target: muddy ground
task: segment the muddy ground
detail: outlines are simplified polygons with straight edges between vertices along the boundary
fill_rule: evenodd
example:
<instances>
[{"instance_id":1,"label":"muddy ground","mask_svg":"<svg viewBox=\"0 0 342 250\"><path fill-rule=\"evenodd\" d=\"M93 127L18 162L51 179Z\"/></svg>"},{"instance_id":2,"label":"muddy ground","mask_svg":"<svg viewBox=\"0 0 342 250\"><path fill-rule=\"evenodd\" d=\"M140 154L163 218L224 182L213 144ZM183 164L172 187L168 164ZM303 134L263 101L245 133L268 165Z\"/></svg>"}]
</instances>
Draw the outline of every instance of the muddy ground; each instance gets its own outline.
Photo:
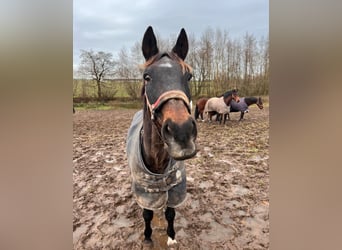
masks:
<instances>
[{"instance_id":1,"label":"muddy ground","mask_svg":"<svg viewBox=\"0 0 342 250\"><path fill-rule=\"evenodd\" d=\"M176 209L175 227L177 244L173 249L269 249L269 107L259 110L255 105L250 107L250 113L246 114L244 121L238 123L239 113L231 113L231 120L224 124L198 122L198 142L200 149L196 157L186 161L188 192L187 200L182 206ZM74 113L73 148L73 249L150 249L142 244L144 224L142 216L142 210L134 201L130 188L130 175L125 153L125 138L133 115L137 110L118 109L106 111L81 110ZM154 249L166 249L166 223L161 212L157 212L152 223L153 230Z\"/></svg>"}]
</instances>

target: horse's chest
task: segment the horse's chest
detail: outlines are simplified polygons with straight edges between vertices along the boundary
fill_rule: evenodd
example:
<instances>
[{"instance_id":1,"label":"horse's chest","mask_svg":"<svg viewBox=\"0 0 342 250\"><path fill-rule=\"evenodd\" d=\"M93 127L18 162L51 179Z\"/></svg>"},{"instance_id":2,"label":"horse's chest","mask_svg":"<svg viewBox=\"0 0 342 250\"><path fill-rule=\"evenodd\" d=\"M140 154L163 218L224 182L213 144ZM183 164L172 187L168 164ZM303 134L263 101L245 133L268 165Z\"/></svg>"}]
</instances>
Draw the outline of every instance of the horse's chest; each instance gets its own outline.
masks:
<instances>
[{"instance_id":1,"label":"horse's chest","mask_svg":"<svg viewBox=\"0 0 342 250\"><path fill-rule=\"evenodd\" d=\"M128 132L126 149L127 153L128 163L131 171L132 183L132 191L139 205L144 208L153 210L160 209L167 206L170 207L175 207L181 204L186 199L186 173L183 161L171 161L164 174L155 174L150 172L145 166L141 156L140 139L140 133L142 126L142 112L139 111L134 117L130 128Z\"/></svg>"}]
</instances>

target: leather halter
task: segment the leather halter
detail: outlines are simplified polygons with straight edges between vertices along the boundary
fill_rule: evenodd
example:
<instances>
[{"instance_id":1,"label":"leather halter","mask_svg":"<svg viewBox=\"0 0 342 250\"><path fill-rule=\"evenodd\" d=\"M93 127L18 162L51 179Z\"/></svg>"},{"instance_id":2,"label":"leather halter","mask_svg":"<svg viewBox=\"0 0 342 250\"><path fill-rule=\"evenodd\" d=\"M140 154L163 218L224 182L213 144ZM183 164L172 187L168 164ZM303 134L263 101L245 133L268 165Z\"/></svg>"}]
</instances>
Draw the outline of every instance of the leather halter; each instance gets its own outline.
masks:
<instances>
[{"instance_id":1,"label":"leather halter","mask_svg":"<svg viewBox=\"0 0 342 250\"><path fill-rule=\"evenodd\" d=\"M162 104L171 99L179 99L183 100L186 105L189 112L190 113L191 113L191 109L189 100L185 93L183 91L177 90L172 90L165 92L159 96L155 103L153 103L151 104L146 93L146 89L145 91L145 96L147 104L148 107L151 114L151 120L154 120L155 118L154 113L155 115L155 112Z\"/></svg>"}]
</instances>

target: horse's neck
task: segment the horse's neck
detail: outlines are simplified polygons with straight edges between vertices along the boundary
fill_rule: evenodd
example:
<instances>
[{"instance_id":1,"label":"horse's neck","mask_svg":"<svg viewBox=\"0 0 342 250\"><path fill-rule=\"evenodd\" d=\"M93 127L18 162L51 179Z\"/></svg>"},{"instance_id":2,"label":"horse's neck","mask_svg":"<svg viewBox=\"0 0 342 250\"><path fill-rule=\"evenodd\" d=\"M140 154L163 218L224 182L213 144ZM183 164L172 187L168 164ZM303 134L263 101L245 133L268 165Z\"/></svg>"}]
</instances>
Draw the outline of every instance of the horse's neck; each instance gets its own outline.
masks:
<instances>
[{"instance_id":1,"label":"horse's neck","mask_svg":"<svg viewBox=\"0 0 342 250\"><path fill-rule=\"evenodd\" d=\"M160 136L160 132L156 126L152 122L148 113L144 112L143 126L142 145L142 155L146 166L151 172L160 174L164 173L165 168L168 166L169 160L169 156L167 152L164 148L164 143Z\"/></svg>"},{"instance_id":2,"label":"horse's neck","mask_svg":"<svg viewBox=\"0 0 342 250\"><path fill-rule=\"evenodd\" d=\"M232 100L232 96L228 96L228 97L224 99L224 103L225 102L227 106L229 106Z\"/></svg>"},{"instance_id":3,"label":"horse's neck","mask_svg":"<svg viewBox=\"0 0 342 250\"><path fill-rule=\"evenodd\" d=\"M245 103L249 106L253 104L257 104L258 99L255 97L245 97L244 99Z\"/></svg>"}]
</instances>

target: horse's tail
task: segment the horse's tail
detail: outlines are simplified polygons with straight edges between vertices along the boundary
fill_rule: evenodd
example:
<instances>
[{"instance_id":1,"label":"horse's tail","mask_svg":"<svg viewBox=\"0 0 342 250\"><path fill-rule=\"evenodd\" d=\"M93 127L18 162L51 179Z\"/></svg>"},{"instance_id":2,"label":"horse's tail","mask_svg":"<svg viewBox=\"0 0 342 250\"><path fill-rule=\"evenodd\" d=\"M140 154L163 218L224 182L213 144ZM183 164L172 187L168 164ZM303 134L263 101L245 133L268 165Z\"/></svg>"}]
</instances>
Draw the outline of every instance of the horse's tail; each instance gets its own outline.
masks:
<instances>
[{"instance_id":1,"label":"horse's tail","mask_svg":"<svg viewBox=\"0 0 342 250\"><path fill-rule=\"evenodd\" d=\"M199 117L199 111L198 106L196 103L195 111L194 116L196 121Z\"/></svg>"}]
</instances>

